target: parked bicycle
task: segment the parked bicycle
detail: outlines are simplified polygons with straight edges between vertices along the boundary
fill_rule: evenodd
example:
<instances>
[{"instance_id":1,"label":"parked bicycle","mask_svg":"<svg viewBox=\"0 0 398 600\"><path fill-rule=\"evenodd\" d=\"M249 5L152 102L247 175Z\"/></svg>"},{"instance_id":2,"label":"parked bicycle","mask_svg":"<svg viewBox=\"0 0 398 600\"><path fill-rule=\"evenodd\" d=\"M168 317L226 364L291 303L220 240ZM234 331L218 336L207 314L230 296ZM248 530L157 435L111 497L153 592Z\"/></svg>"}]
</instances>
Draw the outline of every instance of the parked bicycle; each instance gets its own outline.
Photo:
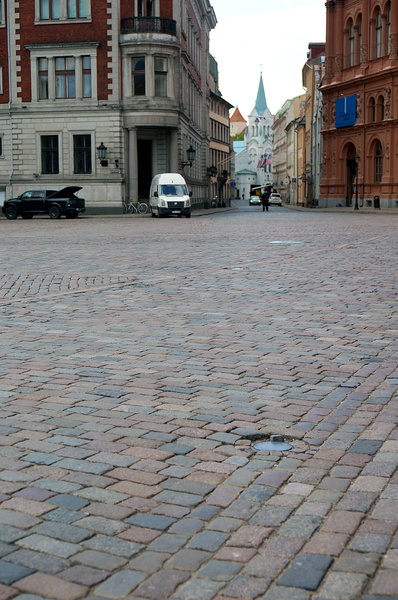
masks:
<instances>
[{"instance_id":1,"label":"parked bicycle","mask_svg":"<svg viewBox=\"0 0 398 600\"><path fill-rule=\"evenodd\" d=\"M128 213L138 213L142 214L148 212L148 205L145 203L137 201L132 201L126 205L125 208L125 212Z\"/></svg>"}]
</instances>

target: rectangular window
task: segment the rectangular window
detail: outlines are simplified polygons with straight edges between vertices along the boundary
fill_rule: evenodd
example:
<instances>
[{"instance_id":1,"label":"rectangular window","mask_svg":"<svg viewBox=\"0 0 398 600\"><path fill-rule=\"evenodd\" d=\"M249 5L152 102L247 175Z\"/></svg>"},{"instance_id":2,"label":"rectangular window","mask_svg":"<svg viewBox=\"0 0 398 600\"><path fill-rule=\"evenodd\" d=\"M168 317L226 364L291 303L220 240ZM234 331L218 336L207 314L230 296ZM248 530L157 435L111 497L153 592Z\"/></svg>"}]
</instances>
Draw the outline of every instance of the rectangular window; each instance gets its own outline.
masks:
<instances>
[{"instance_id":1,"label":"rectangular window","mask_svg":"<svg viewBox=\"0 0 398 600\"><path fill-rule=\"evenodd\" d=\"M90 174L92 171L92 160L91 139L91 135L73 135L74 169L74 174Z\"/></svg>"},{"instance_id":2,"label":"rectangular window","mask_svg":"<svg viewBox=\"0 0 398 600\"><path fill-rule=\"evenodd\" d=\"M61 9L60 4L61 0L40 0L40 18L43 20L56 20L60 19L61 13Z\"/></svg>"},{"instance_id":3,"label":"rectangular window","mask_svg":"<svg viewBox=\"0 0 398 600\"><path fill-rule=\"evenodd\" d=\"M75 81L75 61L74 57L57 57L55 60L55 80L56 98L76 98Z\"/></svg>"},{"instance_id":4,"label":"rectangular window","mask_svg":"<svg viewBox=\"0 0 398 600\"><path fill-rule=\"evenodd\" d=\"M38 61L39 77L39 99L48 99L49 95L49 87L48 83L49 79L48 74L48 59L44 58L40 58Z\"/></svg>"},{"instance_id":5,"label":"rectangular window","mask_svg":"<svg viewBox=\"0 0 398 600\"><path fill-rule=\"evenodd\" d=\"M139 18L140 17L149 17L153 16L153 4L154 4L153 0L138 0L137 10Z\"/></svg>"},{"instance_id":6,"label":"rectangular window","mask_svg":"<svg viewBox=\"0 0 398 600\"><path fill-rule=\"evenodd\" d=\"M45 135L41 137L41 150L42 170L42 174L59 174L59 143L57 135Z\"/></svg>"},{"instance_id":7,"label":"rectangular window","mask_svg":"<svg viewBox=\"0 0 398 600\"><path fill-rule=\"evenodd\" d=\"M138 96L145 95L145 57L133 57L132 62L132 77L133 91L133 95Z\"/></svg>"},{"instance_id":8,"label":"rectangular window","mask_svg":"<svg viewBox=\"0 0 398 600\"><path fill-rule=\"evenodd\" d=\"M167 58L155 57L155 96L162 97L167 97Z\"/></svg>"},{"instance_id":9,"label":"rectangular window","mask_svg":"<svg viewBox=\"0 0 398 600\"><path fill-rule=\"evenodd\" d=\"M91 56L82 56L82 64L83 74L82 72L83 80L83 98L92 98L92 87L91 64Z\"/></svg>"},{"instance_id":10,"label":"rectangular window","mask_svg":"<svg viewBox=\"0 0 398 600\"><path fill-rule=\"evenodd\" d=\"M0 156L3 156L3 138L4 137L0 136Z\"/></svg>"},{"instance_id":11,"label":"rectangular window","mask_svg":"<svg viewBox=\"0 0 398 600\"><path fill-rule=\"evenodd\" d=\"M67 0L67 15L69 19L84 18L89 17L89 0Z\"/></svg>"}]
</instances>

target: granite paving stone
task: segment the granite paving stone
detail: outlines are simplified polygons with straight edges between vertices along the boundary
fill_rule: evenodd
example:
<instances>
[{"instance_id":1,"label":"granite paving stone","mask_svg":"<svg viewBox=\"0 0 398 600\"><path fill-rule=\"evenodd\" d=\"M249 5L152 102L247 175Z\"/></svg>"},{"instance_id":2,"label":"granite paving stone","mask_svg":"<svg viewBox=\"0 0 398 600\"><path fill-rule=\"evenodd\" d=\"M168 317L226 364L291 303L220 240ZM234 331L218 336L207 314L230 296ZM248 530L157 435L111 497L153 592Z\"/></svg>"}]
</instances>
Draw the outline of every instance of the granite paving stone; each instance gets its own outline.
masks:
<instances>
[{"instance_id":1,"label":"granite paving stone","mask_svg":"<svg viewBox=\"0 0 398 600\"><path fill-rule=\"evenodd\" d=\"M225 561L221 560L216 560L211 560L198 571L198 577L205 579L211 579L217 581L229 581L238 574L241 570L243 565L238 562Z\"/></svg>"},{"instance_id":2,"label":"granite paving stone","mask_svg":"<svg viewBox=\"0 0 398 600\"><path fill-rule=\"evenodd\" d=\"M0 560L0 583L5 585L9 585L14 583L32 573L33 570L25 566L14 564L5 560Z\"/></svg>"},{"instance_id":3,"label":"granite paving stone","mask_svg":"<svg viewBox=\"0 0 398 600\"><path fill-rule=\"evenodd\" d=\"M223 587L223 583L210 580L196 579L193 578L182 586L174 595L174 600L210 600L215 597L219 589Z\"/></svg>"},{"instance_id":4,"label":"granite paving stone","mask_svg":"<svg viewBox=\"0 0 398 600\"><path fill-rule=\"evenodd\" d=\"M110 577L104 582L99 585L95 590L95 594L102 598L116 599L124 597L137 587L137 586L145 577L143 573L132 570L124 569Z\"/></svg>"},{"instance_id":5,"label":"granite paving stone","mask_svg":"<svg viewBox=\"0 0 398 600\"><path fill-rule=\"evenodd\" d=\"M87 594L88 589L84 586L63 580L60 578L53 575L34 573L17 582L15 587L23 592L37 594L44 593L46 598L52 598L55 600L77 600Z\"/></svg>"}]
</instances>

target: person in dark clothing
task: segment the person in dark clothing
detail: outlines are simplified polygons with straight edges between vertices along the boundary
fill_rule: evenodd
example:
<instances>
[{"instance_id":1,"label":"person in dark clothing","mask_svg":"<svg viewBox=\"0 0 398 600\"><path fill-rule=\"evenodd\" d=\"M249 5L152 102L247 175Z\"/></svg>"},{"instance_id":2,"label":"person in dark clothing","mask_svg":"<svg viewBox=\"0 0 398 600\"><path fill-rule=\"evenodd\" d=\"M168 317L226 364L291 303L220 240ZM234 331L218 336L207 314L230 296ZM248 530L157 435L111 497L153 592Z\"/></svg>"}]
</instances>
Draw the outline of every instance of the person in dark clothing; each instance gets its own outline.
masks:
<instances>
[{"instance_id":1,"label":"person in dark clothing","mask_svg":"<svg viewBox=\"0 0 398 600\"><path fill-rule=\"evenodd\" d=\"M261 196L261 200L263 211L263 212L266 211L268 212L269 208L269 200L270 192L266 189L265 189Z\"/></svg>"}]
</instances>

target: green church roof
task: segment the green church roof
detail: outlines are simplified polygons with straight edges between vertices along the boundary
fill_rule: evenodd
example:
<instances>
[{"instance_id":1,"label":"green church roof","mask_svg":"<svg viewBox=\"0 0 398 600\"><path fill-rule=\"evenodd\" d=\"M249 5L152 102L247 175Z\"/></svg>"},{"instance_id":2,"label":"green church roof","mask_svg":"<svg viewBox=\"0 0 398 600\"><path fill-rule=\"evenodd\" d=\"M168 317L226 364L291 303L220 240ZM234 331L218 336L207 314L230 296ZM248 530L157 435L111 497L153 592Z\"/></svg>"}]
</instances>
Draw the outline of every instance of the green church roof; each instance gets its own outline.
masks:
<instances>
[{"instance_id":1,"label":"green church roof","mask_svg":"<svg viewBox=\"0 0 398 600\"><path fill-rule=\"evenodd\" d=\"M264 88L262 74L260 76L260 81L257 96L255 107L256 112L260 115L264 114L266 112L267 108L267 103Z\"/></svg>"}]
</instances>

